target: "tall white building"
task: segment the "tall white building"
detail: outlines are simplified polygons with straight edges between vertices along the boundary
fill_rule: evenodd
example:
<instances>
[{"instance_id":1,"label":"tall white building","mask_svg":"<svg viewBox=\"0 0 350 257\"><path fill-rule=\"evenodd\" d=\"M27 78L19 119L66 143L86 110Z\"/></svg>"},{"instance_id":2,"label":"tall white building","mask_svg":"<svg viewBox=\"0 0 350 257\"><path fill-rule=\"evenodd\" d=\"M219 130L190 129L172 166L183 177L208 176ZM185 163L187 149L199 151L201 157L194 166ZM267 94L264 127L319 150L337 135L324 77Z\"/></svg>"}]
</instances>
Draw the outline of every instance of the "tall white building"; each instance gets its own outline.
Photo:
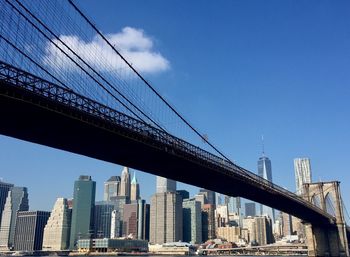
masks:
<instances>
[{"instance_id":1,"label":"tall white building","mask_svg":"<svg viewBox=\"0 0 350 257\"><path fill-rule=\"evenodd\" d=\"M311 183L311 170L310 159L308 158L295 158L294 161L294 165L296 184L296 193L300 195L304 192L302 192L303 183Z\"/></svg>"},{"instance_id":2,"label":"tall white building","mask_svg":"<svg viewBox=\"0 0 350 257\"><path fill-rule=\"evenodd\" d=\"M110 238L115 239L113 238L118 238L120 236L121 232L120 233L121 227L120 216L120 212L116 211L118 210L113 210L111 216L111 233Z\"/></svg>"},{"instance_id":3,"label":"tall white building","mask_svg":"<svg viewBox=\"0 0 350 257\"><path fill-rule=\"evenodd\" d=\"M14 249L15 237L15 233L17 218L17 211L28 211L29 207L28 200L28 193L26 187L12 187L8 192L8 193L2 214L1 224L0 229L0 249L5 251Z\"/></svg>"},{"instance_id":4,"label":"tall white building","mask_svg":"<svg viewBox=\"0 0 350 257\"><path fill-rule=\"evenodd\" d=\"M131 180L130 176L129 169L128 167L124 167L124 168L121 175L120 190L120 196L125 196L129 198L130 198Z\"/></svg>"},{"instance_id":5,"label":"tall white building","mask_svg":"<svg viewBox=\"0 0 350 257\"><path fill-rule=\"evenodd\" d=\"M172 192L176 192L176 181L162 177L158 176L156 178L156 192L159 193Z\"/></svg>"},{"instance_id":6,"label":"tall white building","mask_svg":"<svg viewBox=\"0 0 350 257\"><path fill-rule=\"evenodd\" d=\"M69 245L69 241L71 218L71 211L68 207L67 199L63 198L58 198L54 206L50 216L46 225L44 229L43 244L43 250L54 250L56 251L68 249Z\"/></svg>"}]
</instances>

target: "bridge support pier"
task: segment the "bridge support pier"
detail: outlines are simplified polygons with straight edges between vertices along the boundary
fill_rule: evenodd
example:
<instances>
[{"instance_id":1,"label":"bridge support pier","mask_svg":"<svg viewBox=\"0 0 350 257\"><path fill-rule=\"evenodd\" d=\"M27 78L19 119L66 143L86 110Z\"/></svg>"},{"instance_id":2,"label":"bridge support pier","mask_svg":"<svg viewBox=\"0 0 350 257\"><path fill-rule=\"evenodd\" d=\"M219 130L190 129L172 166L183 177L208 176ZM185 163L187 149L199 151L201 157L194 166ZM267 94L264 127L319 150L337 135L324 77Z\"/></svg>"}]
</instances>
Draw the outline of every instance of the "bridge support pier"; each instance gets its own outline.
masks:
<instances>
[{"instance_id":1,"label":"bridge support pier","mask_svg":"<svg viewBox=\"0 0 350 257\"><path fill-rule=\"evenodd\" d=\"M331 214L335 215L336 221L336 225L323 225L321 224L317 225L305 224L305 230L308 249L308 256L316 257L327 256L331 257L340 256L349 257L349 249L345 221L343 213L343 208L340 195L339 184L338 180L333 182L319 183L310 183L304 184L304 198L317 205L325 211L329 212L334 211Z\"/></svg>"}]
</instances>

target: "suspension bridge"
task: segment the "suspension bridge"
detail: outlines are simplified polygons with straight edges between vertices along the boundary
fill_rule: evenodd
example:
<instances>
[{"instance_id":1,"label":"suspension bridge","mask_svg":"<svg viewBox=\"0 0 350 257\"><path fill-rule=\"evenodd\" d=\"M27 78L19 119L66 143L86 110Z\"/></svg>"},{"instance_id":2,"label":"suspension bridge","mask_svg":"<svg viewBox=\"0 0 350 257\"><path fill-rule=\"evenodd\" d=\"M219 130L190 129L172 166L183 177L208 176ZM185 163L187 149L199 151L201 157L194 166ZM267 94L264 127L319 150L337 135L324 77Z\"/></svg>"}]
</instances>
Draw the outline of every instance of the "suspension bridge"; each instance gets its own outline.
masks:
<instances>
[{"instance_id":1,"label":"suspension bridge","mask_svg":"<svg viewBox=\"0 0 350 257\"><path fill-rule=\"evenodd\" d=\"M139 71L126 58L112 36L103 34L73 1L38 1L0 0L0 116L2 121L0 127L1 134L122 165L215 191L230 196L240 196L272 207L302 219L308 227L310 255L317 256L327 253L331 256L349 256L347 236L350 232L345 222L344 205L340 197L339 183L333 182L326 189L323 184L317 186L305 185L308 193L301 197L235 164L179 113Z\"/></svg>"}]
</instances>

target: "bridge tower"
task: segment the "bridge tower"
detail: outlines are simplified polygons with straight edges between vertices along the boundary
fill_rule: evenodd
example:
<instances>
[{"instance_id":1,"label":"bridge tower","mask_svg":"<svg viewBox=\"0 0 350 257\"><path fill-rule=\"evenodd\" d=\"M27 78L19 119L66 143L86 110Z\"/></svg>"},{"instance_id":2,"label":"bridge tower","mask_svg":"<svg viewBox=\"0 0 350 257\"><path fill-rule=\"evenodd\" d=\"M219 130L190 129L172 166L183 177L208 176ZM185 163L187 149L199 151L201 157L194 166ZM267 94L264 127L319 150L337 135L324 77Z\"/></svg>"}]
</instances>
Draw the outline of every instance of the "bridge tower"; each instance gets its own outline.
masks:
<instances>
[{"instance_id":1,"label":"bridge tower","mask_svg":"<svg viewBox=\"0 0 350 257\"><path fill-rule=\"evenodd\" d=\"M340 192L340 181L334 181L330 182L308 183L303 184L303 197L330 214L335 217L335 225L326 225L305 223L305 230L308 248L308 256L349 256L349 246L346 232L346 228Z\"/></svg>"}]
</instances>

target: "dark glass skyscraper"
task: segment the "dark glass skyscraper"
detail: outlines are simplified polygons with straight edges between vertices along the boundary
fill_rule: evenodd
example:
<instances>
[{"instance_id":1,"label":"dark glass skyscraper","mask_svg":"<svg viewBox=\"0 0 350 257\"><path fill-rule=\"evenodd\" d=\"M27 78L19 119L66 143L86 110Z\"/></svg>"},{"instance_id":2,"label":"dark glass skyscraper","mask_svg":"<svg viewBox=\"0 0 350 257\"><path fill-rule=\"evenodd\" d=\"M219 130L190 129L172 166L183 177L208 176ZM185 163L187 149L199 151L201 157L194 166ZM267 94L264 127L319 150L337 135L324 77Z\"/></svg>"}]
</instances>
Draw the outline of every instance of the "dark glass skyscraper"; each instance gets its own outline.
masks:
<instances>
[{"instance_id":1,"label":"dark glass skyscraper","mask_svg":"<svg viewBox=\"0 0 350 257\"><path fill-rule=\"evenodd\" d=\"M110 238L111 230L111 225L112 213L115 208L115 204L112 204L112 202L102 201L98 202L97 201L95 205L94 226L94 237L97 238Z\"/></svg>"},{"instance_id":2,"label":"dark glass skyscraper","mask_svg":"<svg viewBox=\"0 0 350 257\"><path fill-rule=\"evenodd\" d=\"M70 240L70 249L76 249L76 244L78 239L87 239L92 237L94 231L93 229L94 217L93 219L94 211L94 207L96 187L96 182L91 180L91 176L80 176L76 182L75 180L74 189L73 207L72 216L72 220Z\"/></svg>"},{"instance_id":3,"label":"dark glass skyscraper","mask_svg":"<svg viewBox=\"0 0 350 257\"><path fill-rule=\"evenodd\" d=\"M265 156L264 151L263 154L259 159L258 162L258 175L263 178L271 182L272 182L272 169L271 162L269 158ZM267 215L271 218L272 222L273 224L275 220L274 210L270 207L264 205L260 205L260 215Z\"/></svg>"},{"instance_id":4,"label":"dark glass skyscraper","mask_svg":"<svg viewBox=\"0 0 350 257\"><path fill-rule=\"evenodd\" d=\"M249 203L245 203L245 216L247 217L249 216L254 217L256 214L256 210L255 203L251 202L247 202Z\"/></svg>"}]
</instances>

